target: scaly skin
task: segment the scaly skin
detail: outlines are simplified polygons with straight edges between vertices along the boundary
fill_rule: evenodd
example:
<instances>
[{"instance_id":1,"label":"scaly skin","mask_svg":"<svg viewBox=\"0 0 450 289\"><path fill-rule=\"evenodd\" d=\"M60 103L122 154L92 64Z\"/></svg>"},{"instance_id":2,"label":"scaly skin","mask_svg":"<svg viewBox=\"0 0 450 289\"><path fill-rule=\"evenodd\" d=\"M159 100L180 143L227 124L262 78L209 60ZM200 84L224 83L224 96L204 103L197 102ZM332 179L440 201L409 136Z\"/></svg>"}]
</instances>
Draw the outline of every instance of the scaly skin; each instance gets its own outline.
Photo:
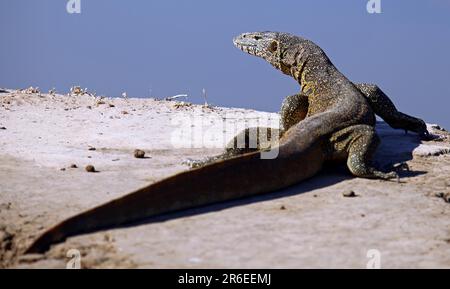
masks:
<instances>
[{"instance_id":1,"label":"scaly skin","mask_svg":"<svg viewBox=\"0 0 450 289\"><path fill-rule=\"evenodd\" d=\"M241 154L258 151L262 148L269 147L276 145L279 139L287 130L307 117L309 113L310 101L315 94L308 89L285 98L280 111L280 129L261 127L254 127L244 130L234 138L227 144L226 149L222 154L198 160L192 160L188 163L191 167L196 168L207 165L220 160L224 160ZM395 106L389 98L377 85L363 83L354 85L367 100L374 113L378 115L392 127L398 129L402 129L418 133L422 139L427 140L432 139L423 120L410 116L398 111ZM240 41L238 37L235 43L238 48L248 53L265 59L278 69L283 68L282 71L287 74L293 76L301 85L301 80L298 76L292 75L291 70L296 69L286 65L289 63L297 63L296 59L302 52L303 47L297 47L295 42L290 48L288 52L277 54L266 53L266 51L254 48L258 41L253 41L254 43L246 44L241 42L252 42L251 36L259 38L259 33L247 33L248 37L244 37ZM249 137L252 135L257 137L256 147L249 145ZM237 139L246 140L240 144ZM315 51L321 54L320 48ZM283 58L281 62L276 58ZM270 43L266 43L265 46L270 46ZM297 67L299 71L303 67ZM376 135L374 140L378 142ZM284 66L277 63L284 63ZM259 41L265 41L261 38Z\"/></svg>"},{"instance_id":2,"label":"scaly skin","mask_svg":"<svg viewBox=\"0 0 450 289\"><path fill-rule=\"evenodd\" d=\"M315 175L327 160L347 161L348 168L355 176L387 179L397 177L395 173L383 173L370 166L370 160L378 142L374 129L375 117L372 108L363 93L335 68L321 48L308 40L285 33L268 32L244 33L233 40L234 44L246 52L263 58L282 72L291 76L300 83L302 96L289 98L285 103L284 108L285 129L278 143L271 143L273 149L278 149L278 156L273 159L262 159L262 151L242 151L236 155L231 154L226 158L173 176L138 190L130 194L70 218L57 225L40 236L25 253L37 253L46 251L51 245L74 235L91 232L124 224L160 214L273 191L292 185ZM413 120L411 125L405 125L409 130L423 131ZM403 118L393 117L393 123L403 126Z\"/></svg>"}]
</instances>

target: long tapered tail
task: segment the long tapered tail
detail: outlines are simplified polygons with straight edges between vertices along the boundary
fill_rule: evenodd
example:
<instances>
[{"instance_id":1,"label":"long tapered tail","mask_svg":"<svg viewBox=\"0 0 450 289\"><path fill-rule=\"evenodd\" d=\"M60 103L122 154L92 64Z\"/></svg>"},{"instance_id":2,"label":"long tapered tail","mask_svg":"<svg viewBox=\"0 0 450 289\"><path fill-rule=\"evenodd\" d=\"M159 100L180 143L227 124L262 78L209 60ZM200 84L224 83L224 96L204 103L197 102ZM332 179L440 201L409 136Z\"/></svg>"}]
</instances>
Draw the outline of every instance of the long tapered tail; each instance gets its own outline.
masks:
<instances>
[{"instance_id":1,"label":"long tapered tail","mask_svg":"<svg viewBox=\"0 0 450 289\"><path fill-rule=\"evenodd\" d=\"M26 253L42 253L48 250L52 244L64 241L68 237L80 234L92 232L125 224L161 214L254 195L272 191L286 187L312 176L319 170L323 161L320 146L311 146L311 148L300 152L281 151L277 159L261 159L260 152L251 153L180 173L99 206L67 219L44 233L27 249Z\"/></svg>"}]
</instances>

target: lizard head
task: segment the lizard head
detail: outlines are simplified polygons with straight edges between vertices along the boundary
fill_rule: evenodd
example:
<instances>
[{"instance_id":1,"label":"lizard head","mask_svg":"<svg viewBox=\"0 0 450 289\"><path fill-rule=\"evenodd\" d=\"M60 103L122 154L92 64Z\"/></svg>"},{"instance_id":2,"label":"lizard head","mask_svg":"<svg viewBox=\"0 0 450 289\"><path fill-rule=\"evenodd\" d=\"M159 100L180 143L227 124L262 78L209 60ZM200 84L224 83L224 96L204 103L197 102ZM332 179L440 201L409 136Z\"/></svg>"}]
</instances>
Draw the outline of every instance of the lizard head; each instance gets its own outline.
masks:
<instances>
[{"instance_id":1,"label":"lizard head","mask_svg":"<svg viewBox=\"0 0 450 289\"><path fill-rule=\"evenodd\" d=\"M250 33L243 33L233 39L233 42L236 47L249 54L263 58L272 65L286 74L291 75L291 67L296 64L296 56L298 56L298 47L305 39L287 33L275 32L254 32Z\"/></svg>"}]
</instances>

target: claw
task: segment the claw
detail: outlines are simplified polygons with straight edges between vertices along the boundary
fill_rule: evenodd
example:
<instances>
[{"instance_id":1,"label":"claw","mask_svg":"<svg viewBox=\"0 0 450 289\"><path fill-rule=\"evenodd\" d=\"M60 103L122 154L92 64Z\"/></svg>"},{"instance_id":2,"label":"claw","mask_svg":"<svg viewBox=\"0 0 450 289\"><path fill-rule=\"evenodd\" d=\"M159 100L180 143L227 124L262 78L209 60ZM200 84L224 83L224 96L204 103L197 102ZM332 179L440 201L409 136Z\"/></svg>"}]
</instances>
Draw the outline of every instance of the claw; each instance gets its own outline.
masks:
<instances>
[{"instance_id":1,"label":"claw","mask_svg":"<svg viewBox=\"0 0 450 289\"><path fill-rule=\"evenodd\" d=\"M399 171L405 170L409 172L410 170L409 166L406 162L402 162L398 164L396 164L392 166L393 170L398 172Z\"/></svg>"}]
</instances>

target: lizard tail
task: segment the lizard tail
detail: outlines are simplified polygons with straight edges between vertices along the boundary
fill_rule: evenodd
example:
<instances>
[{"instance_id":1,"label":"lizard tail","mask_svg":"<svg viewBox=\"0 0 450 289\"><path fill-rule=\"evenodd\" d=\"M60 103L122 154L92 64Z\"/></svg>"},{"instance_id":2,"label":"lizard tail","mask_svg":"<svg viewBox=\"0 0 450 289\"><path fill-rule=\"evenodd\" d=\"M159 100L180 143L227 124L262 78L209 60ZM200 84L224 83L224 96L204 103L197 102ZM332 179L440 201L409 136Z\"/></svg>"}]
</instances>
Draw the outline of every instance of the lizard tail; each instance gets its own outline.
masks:
<instances>
[{"instance_id":1,"label":"lizard tail","mask_svg":"<svg viewBox=\"0 0 450 289\"><path fill-rule=\"evenodd\" d=\"M293 153L290 149L283 151L281 145L279 156L273 160L261 159L260 152L254 152L211 164L197 169L190 170L180 173L94 208L67 219L45 232L27 249L25 253L42 253L48 250L52 244L59 243L71 236L93 232L103 229L115 227L165 213L206 205L272 191L286 187L312 176L320 169L323 162L320 146L312 146L308 149Z\"/></svg>"}]
</instances>

